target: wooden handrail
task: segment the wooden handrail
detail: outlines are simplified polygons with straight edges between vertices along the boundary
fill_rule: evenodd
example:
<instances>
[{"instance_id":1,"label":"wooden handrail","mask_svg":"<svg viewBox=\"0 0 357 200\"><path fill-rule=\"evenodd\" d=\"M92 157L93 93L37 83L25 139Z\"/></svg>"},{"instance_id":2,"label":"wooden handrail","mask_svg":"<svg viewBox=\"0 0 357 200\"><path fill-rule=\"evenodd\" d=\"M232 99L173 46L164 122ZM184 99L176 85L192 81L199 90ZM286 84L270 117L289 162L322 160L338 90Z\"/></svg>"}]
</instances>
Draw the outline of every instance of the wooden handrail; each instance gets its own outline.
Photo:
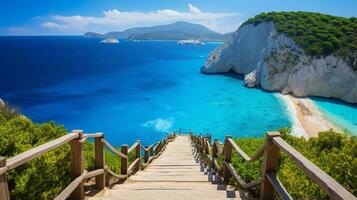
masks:
<instances>
[{"instance_id":1,"label":"wooden handrail","mask_svg":"<svg viewBox=\"0 0 357 200\"><path fill-rule=\"evenodd\" d=\"M141 158L136 158L129 166L128 168L128 172L131 172L134 167L139 163L140 159Z\"/></svg>"},{"instance_id":2,"label":"wooden handrail","mask_svg":"<svg viewBox=\"0 0 357 200\"><path fill-rule=\"evenodd\" d=\"M268 180L273 186L275 190L278 194L282 200L292 200L292 199L289 194L284 187L277 177L275 172L268 172L266 175L266 177Z\"/></svg>"},{"instance_id":3,"label":"wooden handrail","mask_svg":"<svg viewBox=\"0 0 357 200\"><path fill-rule=\"evenodd\" d=\"M84 178L84 179L88 179L99 175L104 174L105 170L103 169L98 169L88 172L87 173Z\"/></svg>"},{"instance_id":4,"label":"wooden handrail","mask_svg":"<svg viewBox=\"0 0 357 200\"><path fill-rule=\"evenodd\" d=\"M169 135L164 139L156 143L155 150L156 154L154 154L153 144L146 148L143 148L140 141L136 141L129 149L126 144L122 146L121 152L104 139L104 133L97 133L83 134L83 131L79 130L75 130L70 133L61 137L39 146L6 160L5 158L0 156L0 200L10 200L10 197L5 173L9 170L11 170L48 152L62 145L70 143L71 149L71 168L72 182L54 199L66 199L70 196L74 199L84 199L84 193L83 180L95 177L96 179L96 185L99 190L105 189L105 172L119 179L126 179L129 173L134 167L138 170L140 170L142 166L147 166L152 160L156 158L162 153L166 146L167 142L177 135L174 133ZM84 170L83 149L83 144L87 138L95 138L95 161L96 169L92 171L88 172ZM117 174L112 171L105 165L104 158L104 146L108 147L112 152L121 158L121 170L122 174ZM145 164L141 163L141 150L142 148L150 154ZM128 168L128 153L134 150L135 148L135 160Z\"/></svg>"},{"instance_id":5,"label":"wooden handrail","mask_svg":"<svg viewBox=\"0 0 357 200\"><path fill-rule=\"evenodd\" d=\"M274 137L273 140L274 144L287 154L291 158L296 162L298 167L302 169L310 179L311 179L321 187L331 198L336 199L349 199L347 200L357 199L357 198L349 192L341 185L330 176L323 171L305 157L297 151L287 143L280 137Z\"/></svg>"},{"instance_id":6,"label":"wooden handrail","mask_svg":"<svg viewBox=\"0 0 357 200\"><path fill-rule=\"evenodd\" d=\"M240 175L239 176L237 172L231 163L224 162L227 168L228 168L232 175L238 182L241 188L242 187L243 189L247 189L258 185L261 184L261 180L260 179L258 180L253 181L249 183L246 183Z\"/></svg>"},{"instance_id":7,"label":"wooden handrail","mask_svg":"<svg viewBox=\"0 0 357 200\"><path fill-rule=\"evenodd\" d=\"M119 179L124 179L128 176L125 175L119 174L117 174L109 169L107 165L104 170L107 172L111 175Z\"/></svg>"},{"instance_id":8,"label":"wooden handrail","mask_svg":"<svg viewBox=\"0 0 357 200\"><path fill-rule=\"evenodd\" d=\"M211 145L208 138L191 134L190 139L201 155L212 159L208 159L213 169L219 172L223 171L223 177L226 182L232 177L236 180L243 189L247 189L261 184L260 199L274 199L274 189L282 199L291 199L288 193L276 176L278 168L279 150L284 152L297 163L298 167L302 169L309 178L320 186L332 199L343 200L357 200L357 198L331 177L324 172L305 157L297 151L281 138L279 133L275 132L267 132L267 140L252 157L248 156L234 141L230 136L227 136L224 145L217 139L213 142L213 150L210 149ZM264 159L262 168L263 172L263 176L261 179L246 183L242 177L237 172L231 163L232 151L233 149L238 152L239 156L242 157L245 162L251 162L257 160L263 155ZM224 159L222 167L218 165L217 156L222 151L222 144L223 146Z\"/></svg>"},{"instance_id":9,"label":"wooden handrail","mask_svg":"<svg viewBox=\"0 0 357 200\"><path fill-rule=\"evenodd\" d=\"M253 155L255 156L250 157L235 143L233 139L229 138L228 139L228 140L231 144L233 147L237 152L245 161L250 162L254 161L258 159L262 156L267 145L267 142L264 143L264 145L262 145L258 151Z\"/></svg>"},{"instance_id":10,"label":"wooden handrail","mask_svg":"<svg viewBox=\"0 0 357 200\"><path fill-rule=\"evenodd\" d=\"M102 133L90 133L88 134L83 134L83 138L100 138L104 137L104 134Z\"/></svg>"},{"instance_id":11,"label":"wooden handrail","mask_svg":"<svg viewBox=\"0 0 357 200\"><path fill-rule=\"evenodd\" d=\"M54 140L39 146L13 157L6 160L6 166L2 168L0 168L0 174L4 174L7 170L11 170L25 163L42 155L47 152L60 146L67 143L72 140L79 137L79 133L75 132L76 133L71 133Z\"/></svg>"},{"instance_id":12,"label":"wooden handrail","mask_svg":"<svg viewBox=\"0 0 357 200\"><path fill-rule=\"evenodd\" d=\"M114 153L120 157L126 159L128 159L128 156L124 154L119 151L104 139L101 139L102 143L107 147Z\"/></svg>"},{"instance_id":13,"label":"wooden handrail","mask_svg":"<svg viewBox=\"0 0 357 200\"><path fill-rule=\"evenodd\" d=\"M139 142L135 142L128 150L128 154L136 148L137 146L137 145L141 144Z\"/></svg>"},{"instance_id":14,"label":"wooden handrail","mask_svg":"<svg viewBox=\"0 0 357 200\"><path fill-rule=\"evenodd\" d=\"M86 174L87 176L87 171L84 171L81 176L80 176L75 179L54 199L57 200L66 200L78 186L79 185L82 183L85 178Z\"/></svg>"}]
</instances>

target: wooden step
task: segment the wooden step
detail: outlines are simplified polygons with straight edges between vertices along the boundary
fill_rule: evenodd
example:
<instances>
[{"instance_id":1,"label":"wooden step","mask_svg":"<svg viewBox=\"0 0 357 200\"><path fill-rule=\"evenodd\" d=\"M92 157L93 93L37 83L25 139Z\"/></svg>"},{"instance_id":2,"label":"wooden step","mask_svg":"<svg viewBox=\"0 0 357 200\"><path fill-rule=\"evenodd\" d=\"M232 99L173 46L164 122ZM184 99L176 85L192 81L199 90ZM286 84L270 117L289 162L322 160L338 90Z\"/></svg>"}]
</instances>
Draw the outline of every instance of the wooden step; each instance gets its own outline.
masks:
<instances>
[{"instance_id":1,"label":"wooden step","mask_svg":"<svg viewBox=\"0 0 357 200\"><path fill-rule=\"evenodd\" d=\"M130 177L124 184L119 184L108 190L100 195L96 195L94 200L107 200L126 199L135 200L139 199L152 200L157 200L168 199L176 200L180 199L184 200L207 199L243 199L244 193L233 188L225 185L220 177L216 176L201 163L196 160L193 153L193 148L189 139L187 136L177 136L174 141L168 144L163 153L143 170L138 172Z\"/></svg>"}]
</instances>

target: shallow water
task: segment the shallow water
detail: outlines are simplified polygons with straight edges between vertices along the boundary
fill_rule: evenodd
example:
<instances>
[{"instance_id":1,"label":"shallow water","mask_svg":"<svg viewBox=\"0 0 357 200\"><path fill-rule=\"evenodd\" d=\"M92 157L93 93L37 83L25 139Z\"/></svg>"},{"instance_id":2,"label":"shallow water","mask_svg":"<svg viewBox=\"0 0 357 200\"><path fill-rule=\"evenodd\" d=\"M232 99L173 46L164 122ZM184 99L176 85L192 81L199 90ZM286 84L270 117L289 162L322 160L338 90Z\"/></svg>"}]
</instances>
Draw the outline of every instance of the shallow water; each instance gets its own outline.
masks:
<instances>
[{"instance_id":1,"label":"shallow water","mask_svg":"<svg viewBox=\"0 0 357 200\"><path fill-rule=\"evenodd\" d=\"M291 123L284 104L273 94L257 89L244 88L242 80L237 77L218 75L205 75L200 73L200 67L204 62L209 52L217 47L220 43L209 43L203 46L178 45L174 42L168 41L135 42L123 41L116 45L99 44L99 40L73 37L0 37L0 64L2 71L0 75L0 97L11 103L36 122L43 122L51 120L65 125L68 130L75 129L82 129L86 132L104 132L109 141L115 145L119 145L123 143L131 143L137 139L141 139L145 144L149 144L159 139L168 132L180 128L190 128L196 132L203 133L211 133L213 137L223 139L227 133L235 137L260 137L267 131L289 126Z\"/></svg>"},{"instance_id":2,"label":"shallow water","mask_svg":"<svg viewBox=\"0 0 357 200\"><path fill-rule=\"evenodd\" d=\"M357 135L357 105L355 104L344 103L344 102L337 100L324 98L312 97L312 99L314 102L319 108L327 119L337 126L342 128L345 131L354 135Z\"/></svg>"}]
</instances>

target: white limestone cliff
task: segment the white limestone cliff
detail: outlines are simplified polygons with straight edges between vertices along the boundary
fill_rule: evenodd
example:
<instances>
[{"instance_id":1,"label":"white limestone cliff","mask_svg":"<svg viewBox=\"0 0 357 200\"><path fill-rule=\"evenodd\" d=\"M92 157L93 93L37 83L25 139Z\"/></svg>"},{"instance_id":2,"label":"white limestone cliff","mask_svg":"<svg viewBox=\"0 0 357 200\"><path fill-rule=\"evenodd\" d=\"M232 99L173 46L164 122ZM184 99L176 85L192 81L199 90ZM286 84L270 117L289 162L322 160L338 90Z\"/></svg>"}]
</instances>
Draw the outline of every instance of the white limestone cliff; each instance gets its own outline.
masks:
<instances>
[{"instance_id":1,"label":"white limestone cliff","mask_svg":"<svg viewBox=\"0 0 357 200\"><path fill-rule=\"evenodd\" d=\"M202 73L220 73L233 72L245 75L245 84L249 87L259 86L264 89L270 91L278 91L285 94L290 93L298 97L309 96L331 97L336 98L352 103L357 103L357 71L353 71L352 67L347 64L343 59L333 55L318 58L307 55L304 52L292 39L276 31L272 22L264 22L257 25L249 24L241 26L234 34L231 40L225 43L210 54L209 58L201 69Z\"/></svg>"}]
</instances>

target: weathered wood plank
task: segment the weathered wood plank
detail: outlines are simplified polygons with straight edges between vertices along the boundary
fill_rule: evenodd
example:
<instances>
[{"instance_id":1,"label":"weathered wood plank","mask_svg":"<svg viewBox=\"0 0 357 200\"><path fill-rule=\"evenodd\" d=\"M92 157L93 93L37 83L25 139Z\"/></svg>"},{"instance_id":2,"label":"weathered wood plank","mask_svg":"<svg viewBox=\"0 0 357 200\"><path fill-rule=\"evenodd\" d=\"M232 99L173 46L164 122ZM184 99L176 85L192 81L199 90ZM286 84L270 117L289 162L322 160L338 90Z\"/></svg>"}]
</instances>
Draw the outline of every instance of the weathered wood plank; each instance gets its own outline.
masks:
<instances>
[{"instance_id":1,"label":"weathered wood plank","mask_svg":"<svg viewBox=\"0 0 357 200\"><path fill-rule=\"evenodd\" d=\"M114 153L120 157L126 159L128 158L127 155L126 155L119 151L104 139L102 138L101 140L106 147L107 147Z\"/></svg>"},{"instance_id":2,"label":"weathered wood plank","mask_svg":"<svg viewBox=\"0 0 357 200\"><path fill-rule=\"evenodd\" d=\"M105 160L104 145L101 140L102 138L97 137L96 139L95 137L95 159L96 169L103 169L105 166ZM96 177L96 185L97 189L101 190L104 189L105 185L105 175L104 173L97 176Z\"/></svg>"},{"instance_id":3,"label":"weathered wood plank","mask_svg":"<svg viewBox=\"0 0 357 200\"><path fill-rule=\"evenodd\" d=\"M128 150L128 154L135 149L136 149L136 147L140 144L137 140Z\"/></svg>"},{"instance_id":4,"label":"weathered wood plank","mask_svg":"<svg viewBox=\"0 0 357 200\"><path fill-rule=\"evenodd\" d=\"M83 148L83 143L79 141L82 139L83 132L80 130L76 131L72 131L79 133L79 138L75 139L70 142L71 150L71 176L72 180L78 180L77 178L82 176L84 172ZM84 199L84 186L83 182L81 182L76 185L76 188L71 191L73 191L71 195L72 198L78 200L76 199L80 200Z\"/></svg>"},{"instance_id":5,"label":"weathered wood plank","mask_svg":"<svg viewBox=\"0 0 357 200\"><path fill-rule=\"evenodd\" d=\"M10 196L8 186L7 179L5 174L0 174L0 199L3 200L10 200ZM4 157L0 157L0 168L6 166L6 158Z\"/></svg>"},{"instance_id":6,"label":"weathered wood plank","mask_svg":"<svg viewBox=\"0 0 357 200\"><path fill-rule=\"evenodd\" d=\"M231 161L232 155L232 148L233 150L231 143L230 144L229 139L232 137L230 136L226 136L225 142L224 145L224 161L228 163L232 162ZM230 174L229 170L226 165L223 165L223 177L224 181L228 183L230 178Z\"/></svg>"},{"instance_id":7,"label":"weathered wood plank","mask_svg":"<svg viewBox=\"0 0 357 200\"><path fill-rule=\"evenodd\" d=\"M104 137L104 134L102 133L90 133L88 134L83 134L83 138L100 138Z\"/></svg>"},{"instance_id":8,"label":"weathered wood plank","mask_svg":"<svg viewBox=\"0 0 357 200\"><path fill-rule=\"evenodd\" d=\"M141 147L140 149L141 145L141 141L139 140L137 140L138 145L136 146L135 151L135 156L137 160L138 158L139 162L137 162L135 166L136 166L136 170L139 170L137 171L141 170Z\"/></svg>"},{"instance_id":9,"label":"weathered wood plank","mask_svg":"<svg viewBox=\"0 0 357 200\"><path fill-rule=\"evenodd\" d=\"M128 168L128 172L132 172L131 171L134 167L135 166L136 168L137 164L140 160L139 158L136 158L130 165Z\"/></svg>"},{"instance_id":10,"label":"weathered wood plank","mask_svg":"<svg viewBox=\"0 0 357 200\"><path fill-rule=\"evenodd\" d=\"M224 162L224 166L225 164L226 166L234 178L236 179L240 186L242 186L246 185L246 183L242 177L238 175L237 171L236 171L231 163Z\"/></svg>"},{"instance_id":11,"label":"weathered wood plank","mask_svg":"<svg viewBox=\"0 0 357 200\"><path fill-rule=\"evenodd\" d=\"M267 180L266 175L268 172L272 172L276 173L278 168L279 162L279 149L273 144L272 139L275 137L279 137L280 135L281 134L271 133L268 132L267 136L268 144L265 150L264 154L264 158L262 170L263 178L264 178L261 184L260 193L260 199L263 200L273 200L275 199L274 192L274 188L272 184Z\"/></svg>"},{"instance_id":12,"label":"weathered wood plank","mask_svg":"<svg viewBox=\"0 0 357 200\"><path fill-rule=\"evenodd\" d=\"M276 174L277 173L272 172L268 172L266 175L266 177L273 186L275 190L278 194L282 200L292 200L292 199L289 194L284 187L281 182L277 179Z\"/></svg>"},{"instance_id":13,"label":"weathered wood plank","mask_svg":"<svg viewBox=\"0 0 357 200\"><path fill-rule=\"evenodd\" d=\"M110 175L116 177L114 178L122 179L126 179L127 177L127 175L120 174L116 174L116 173L112 171L106 166L105 169L106 172L110 174Z\"/></svg>"},{"instance_id":14,"label":"weathered wood plank","mask_svg":"<svg viewBox=\"0 0 357 200\"><path fill-rule=\"evenodd\" d=\"M84 178L84 179L88 179L96 176L101 175L103 174L103 176L105 172L104 168L102 169L97 169L86 173L85 177Z\"/></svg>"},{"instance_id":15,"label":"weathered wood plank","mask_svg":"<svg viewBox=\"0 0 357 200\"><path fill-rule=\"evenodd\" d=\"M55 199L56 200L65 200L72 194L73 194L76 189L81 184L82 184L84 179L87 174L86 170L85 172L84 170L83 174L82 174L71 182ZM75 199L78 199L76 198L72 197Z\"/></svg>"},{"instance_id":16,"label":"weathered wood plank","mask_svg":"<svg viewBox=\"0 0 357 200\"><path fill-rule=\"evenodd\" d=\"M121 157L121 174L126 175L127 177L128 173L128 156L127 158L128 152L128 145L124 144L123 146L122 144L121 150L121 154L125 156L126 157Z\"/></svg>"}]
</instances>

